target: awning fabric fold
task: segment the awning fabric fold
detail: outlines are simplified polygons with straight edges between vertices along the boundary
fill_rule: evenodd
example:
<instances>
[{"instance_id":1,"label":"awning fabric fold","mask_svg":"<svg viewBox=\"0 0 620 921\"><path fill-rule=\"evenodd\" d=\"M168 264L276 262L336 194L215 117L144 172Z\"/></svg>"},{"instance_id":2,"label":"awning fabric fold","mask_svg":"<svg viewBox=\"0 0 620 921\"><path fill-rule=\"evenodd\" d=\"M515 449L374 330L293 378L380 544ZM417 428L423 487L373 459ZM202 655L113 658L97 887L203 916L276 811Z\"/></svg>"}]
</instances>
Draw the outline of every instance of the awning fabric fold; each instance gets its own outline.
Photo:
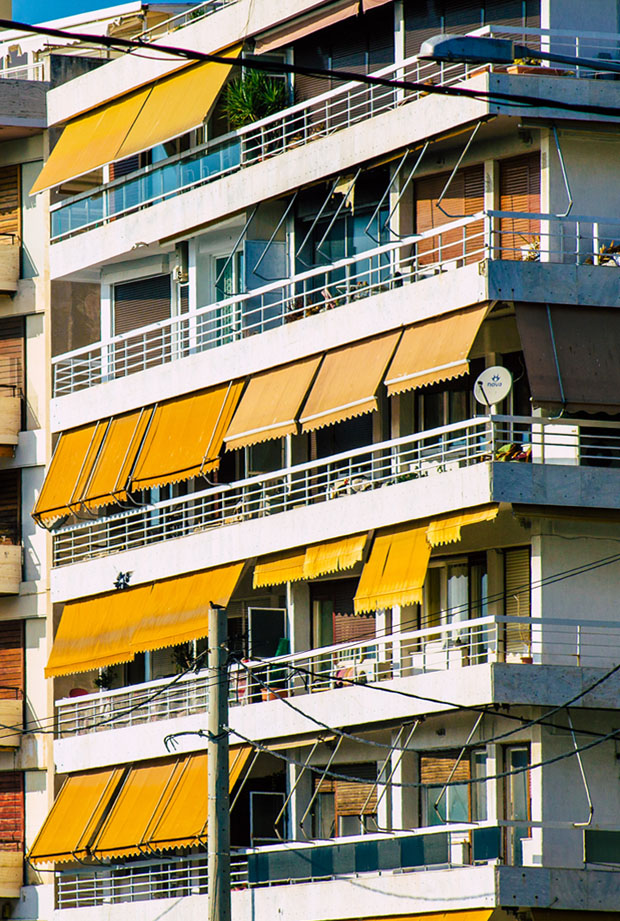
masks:
<instances>
[{"instance_id":1,"label":"awning fabric fold","mask_svg":"<svg viewBox=\"0 0 620 921\"><path fill-rule=\"evenodd\" d=\"M132 490L144 489L185 480L211 471L217 467L224 434L229 425L241 393L242 386L239 382L226 385L164 402L156 406L148 428L131 477Z\"/></svg>"},{"instance_id":2,"label":"awning fabric fold","mask_svg":"<svg viewBox=\"0 0 620 921\"><path fill-rule=\"evenodd\" d=\"M30 192L34 194L90 172L107 164L155 146L187 132L200 125L209 113L241 49L240 44L221 53L232 60L230 64L207 63L184 67L143 87L107 103L68 122Z\"/></svg>"},{"instance_id":3,"label":"awning fabric fold","mask_svg":"<svg viewBox=\"0 0 620 921\"><path fill-rule=\"evenodd\" d=\"M244 563L235 563L155 583L148 608L143 611L138 625L131 639L131 648L136 652L150 651L204 637L208 634L208 616L211 603L226 607L241 575Z\"/></svg>"},{"instance_id":4,"label":"awning fabric fold","mask_svg":"<svg viewBox=\"0 0 620 921\"><path fill-rule=\"evenodd\" d=\"M300 419L302 431L306 432L376 410L378 406L376 395L399 338L400 330L369 340L342 347L326 354L307 399Z\"/></svg>"},{"instance_id":5,"label":"awning fabric fold","mask_svg":"<svg viewBox=\"0 0 620 921\"><path fill-rule=\"evenodd\" d=\"M302 580L304 576L305 549L298 549L271 556L256 564L253 576L253 588L259 588Z\"/></svg>"},{"instance_id":6,"label":"awning fabric fold","mask_svg":"<svg viewBox=\"0 0 620 921\"><path fill-rule=\"evenodd\" d=\"M494 521L500 508L496 505L476 510L447 516L431 521L427 528L426 537L431 547L460 541L462 527L473 524Z\"/></svg>"},{"instance_id":7,"label":"awning fabric fold","mask_svg":"<svg viewBox=\"0 0 620 921\"><path fill-rule=\"evenodd\" d=\"M101 450L91 470L86 487L76 499L87 508L92 509L116 500L123 501L127 499L127 482L152 414L152 406L111 419L109 423Z\"/></svg>"},{"instance_id":8,"label":"awning fabric fold","mask_svg":"<svg viewBox=\"0 0 620 921\"><path fill-rule=\"evenodd\" d=\"M488 304L464 310L421 322L407 328L404 332L386 375L385 380L389 396L467 374L469 367L468 356L480 327L488 310Z\"/></svg>"},{"instance_id":9,"label":"awning fabric fold","mask_svg":"<svg viewBox=\"0 0 620 921\"><path fill-rule=\"evenodd\" d=\"M227 606L241 573L244 564L236 563L175 578L110 593L67 604L64 609L45 672L47 678L83 672L132 660L136 653L162 648L207 636L210 603Z\"/></svg>"},{"instance_id":10,"label":"awning fabric fold","mask_svg":"<svg viewBox=\"0 0 620 921\"><path fill-rule=\"evenodd\" d=\"M360 0L341 0L341 2L331 3L322 7L318 10L271 29L255 39L255 54L264 54L301 39L305 37L358 14L360 9ZM326 81L326 90L330 88Z\"/></svg>"},{"instance_id":11,"label":"awning fabric fold","mask_svg":"<svg viewBox=\"0 0 620 921\"><path fill-rule=\"evenodd\" d=\"M297 417L301 406L321 362L321 356L315 356L253 376L250 381L225 436L226 450L232 450L297 432Z\"/></svg>"},{"instance_id":12,"label":"awning fabric fold","mask_svg":"<svg viewBox=\"0 0 620 921\"><path fill-rule=\"evenodd\" d=\"M426 537L427 525L409 525L383 530L376 535L368 559L363 568L354 602L355 613L368 612L390 607L397 604L402 606L422 602L422 592L427 570L431 549Z\"/></svg>"},{"instance_id":13,"label":"awning fabric fold","mask_svg":"<svg viewBox=\"0 0 620 921\"><path fill-rule=\"evenodd\" d=\"M34 863L54 862L61 863L86 857L86 849L98 827L105 812L120 783L125 772L123 768L104 768L69 776L65 781L47 817L28 854L28 860Z\"/></svg>"},{"instance_id":14,"label":"awning fabric fold","mask_svg":"<svg viewBox=\"0 0 620 921\"><path fill-rule=\"evenodd\" d=\"M271 556L257 563L254 570L253 587L259 588L291 582L316 578L327 574L352 568L362 559L367 537L366 533L350 537L340 538L320 544L310 546L304 549L297 549Z\"/></svg>"},{"instance_id":15,"label":"awning fabric fold","mask_svg":"<svg viewBox=\"0 0 620 921\"><path fill-rule=\"evenodd\" d=\"M230 64L202 63L161 78L154 83L148 96L114 158L119 160L148 149L185 133L201 125L211 110L242 48L238 45L222 54L231 58Z\"/></svg>"},{"instance_id":16,"label":"awning fabric fold","mask_svg":"<svg viewBox=\"0 0 620 921\"><path fill-rule=\"evenodd\" d=\"M517 325L521 341L533 403L537 406L558 406L575 413L584 412L589 413L604 412L612 414L620 412L620 312L615 307L592 307L580 305L519 304L515 306Z\"/></svg>"},{"instance_id":17,"label":"awning fabric fold","mask_svg":"<svg viewBox=\"0 0 620 921\"><path fill-rule=\"evenodd\" d=\"M150 852L189 847L205 842L208 809L207 758L205 753L191 754L136 764L129 767L107 768L70 775L65 782L28 855L32 862L65 862L92 856L100 859L128 857ZM231 791L239 780L252 752L251 745L231 747L229 754L229 787Z\"/></svg>"},{"instance_id":18,"label":"awning fabric fold","mask_svg":"<svg viewBox=\"0 0 620 921\"><path fill-rule=\"evenodd\" d=\"M33 511L33 517L42 524L50 524L59 518L71 513L70 505L76 496L80 495L85 485L106 433L107 420L68 431L60 436L38 500Z\"/></svg>"}]
</instances>

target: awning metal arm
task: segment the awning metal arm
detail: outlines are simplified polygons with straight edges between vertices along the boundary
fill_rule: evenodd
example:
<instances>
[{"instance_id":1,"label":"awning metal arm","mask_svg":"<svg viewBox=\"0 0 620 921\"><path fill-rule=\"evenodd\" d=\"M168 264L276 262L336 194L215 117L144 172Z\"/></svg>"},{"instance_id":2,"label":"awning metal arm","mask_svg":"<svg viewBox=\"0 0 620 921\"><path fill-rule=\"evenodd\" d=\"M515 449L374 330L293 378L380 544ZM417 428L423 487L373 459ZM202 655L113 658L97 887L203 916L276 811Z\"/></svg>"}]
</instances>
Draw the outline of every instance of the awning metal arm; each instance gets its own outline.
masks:
<instances>
[{"instance_id":1,"label":"awning metal arm","mask_svg":"<svg viewBox=\"0 0 620 921\"><path fill-rule=\"evenodd\" d=\"M295 253L296 258L300 258L300 255L304 247L310 238L317 224L321 218L340 180L340 173L334 181L321 207L315 216L302 242Z\"/></svg>"},{"instance_id":2,"label":"awning metal arm","mask_svg":"<svg viewBox=\"0 0 620 921\"><path fill-rule=\"evenodd\" d=\"M425 155L431 141L426 141L418 157L401 189L393 206L383 224L382 228L386 227L389 223L404 194L414 177ZM390 233L394 236L401 239L410 234L402 234L390 228Z\"/></svg>"},{"instance_id":3,"label":"awning metal arm","mask_svg":"<svg viewBox=\"0 0 620 921\"><path fill-rule=\"evenodd\" d=\"M451 214L442 207L441 203L447 192L457 171L460 167L475 137L483 122L479 120L475 126L443 189L435 205L447 218L454 219L471 216L466 214Z\"/></svg>"},{"instance_id":4,"label":"awning metal arm","mask_svg":"<svg viewBox=\"0 0 620 921\"><path fill-rule=\"evenodd\" d=\"M278 222L271 236L268 241L266 246L252 269L252 274L255 275L267 281L273 281L280 280L277 278L268 278L257 272L258 268L262 262L275 239L277 234L290 212L297 198L299 191L297 190L290 200L282 216Z\"/></svg>"},{"instance_id":5,"label":"awning metal arm","mask_svg":"<svg viewBox=\"0 0 620 921\"><path fill-rule=\"evenodd\" d=\"M346 193L342 197L340 202L329 224L316 248L317 251L328 258L327 254L321 252L321 248L344 207L349 200L350 196L354 189L358 178L362 170L361 166L357 171L349 188Z\"/></svg>"},{"instance_id":6,"label":"awning metal arm","mask_svg":"<svg viewBox=\"0 0 620 921\"><path fill-rule=\"evenodd\" d=\"M215 280L214 288L217 290L220 281L230 264L250 225L256 214L260 203L259 202L253 209L243 228L221 270Z\"/></svg>"},{"instance_id":7,"label":"awning metal arm","mask_svg":"<svg viewBox=\"0 0 620 921\"><path fill-rule=\"evenodd\" d=\"M299 823L305 837L308 837L305 831L304 824L317 798L321 784L317 784L316 789L314 790L309 803ZM324 776L329 770L335 758L344 737L340 735L327 764L323 770L322 775Z\"/></svg>"},{"instance_id":8,"label":"awning metal arm","mask_svg":"<svg viewBox=\"0 0 620 921\"><path fill-rule=\"evenodd\" d=\"M553 418L560 418L564 413L566 404L565 395L559 361L551 314L550 306L547 302L546 307L547 317L553 353L556 372L560 393L560 397L562 405L562 409L558 416Z\"/></svg>"},{"instance_id":9,"label":"awning metal arm","mask_svg":"<svg viewBox=\"0 0 620 921\"><path fill-rule=\"evenodd\" d=\"M577 742L570 710L566 709L571 736L575 752L587 799L589 811L589 815L587 821L583 822L573 822L574 828L587 828L592 823L594 812L594 808L590 792L580 751Z\"/></svg>"},{"instance_id":10,"label":"awning metal arm","mask_svg":"<svg viewBox=\"0 0 620 921\"><path fill-rule=\"evenodd\" d=\"M370 232L370 228L373 222L378 215L382 206L389 194L400 173L409 154L409 148L407 148L404 153L385 190L381 198L364 229L364 234L370 237L375 243L380 244L380 239Z\"/></svg>"},{"instance_id":11,"label":"awning metal arm","mask_svg":"<svg viewBox=\"0 0 620 921\"><path fill-rule=\"evenodd\" d=\"M244 775L243 780L239 783L234 797L229 807L229 812L231 813L238 800L240 795L243 790L248 779L261 752L261 750L257 748L254 753L252 760Z\"/></svg>"},{"instance_id":12,"label":"awning metal arm","mask_svg":"<svg viewBox=\"0 0 620 921\"><path fill-rule=\"evenodd\" d=\"M407 724L404 724L399 731L395 741L388 751L382 770L379 774L364 803L359 817L363 820L363 816L372 796L376 791L381 778L381 774L390 763L390 759L395 750L400 751L390 771L383 784L383 787L377 799L377 806L382 801L395 774L407 750L412 737L420 724L421 720L416 720L412 725L404 744L400 745L401 739Z\"/></svg>"},{"instance_id":13,"label":"awning metal arm","mask_svg":"<svg viewBox=\"0 0 620 921\"><path fill-rule=\"evenodd\" d=\"M442 824L447 824L447 818L445 819L440 815L438 807L446 792L448 786L451 782L468 748L486 712L481 712L478 716L474 725L450 772L447 780L441 790L433 806L434 811Z\"/></svg>"},{"instance_id":14,"label":"awning metal arm","mask_svg":"<svg viewBox=\"0 0 620 921\"><path fill-rule=\"evenodd\" d=\"M559 139L557 128L554 123L552 129L557 153L561 168L562 174L568 201L568 205L565 211L556 215L556 217L563 218L567 217L572 209L573 205L573 201L565 162Z\"/></svg>"},{"instance_id":15,"label":"awning metal arm","mask_svg":"<svg viewBox=\"0 0 620 921\"><path fill-rule=\"evenodd\" d=\"M281 838L277 828L278 824L284 815L297 787L301 780L320 742L318 738L314 743L309 753L307 758L302 767L283 804L281 809L274 822L274 828L278 837Z\"/></svg>"}]
</instances>

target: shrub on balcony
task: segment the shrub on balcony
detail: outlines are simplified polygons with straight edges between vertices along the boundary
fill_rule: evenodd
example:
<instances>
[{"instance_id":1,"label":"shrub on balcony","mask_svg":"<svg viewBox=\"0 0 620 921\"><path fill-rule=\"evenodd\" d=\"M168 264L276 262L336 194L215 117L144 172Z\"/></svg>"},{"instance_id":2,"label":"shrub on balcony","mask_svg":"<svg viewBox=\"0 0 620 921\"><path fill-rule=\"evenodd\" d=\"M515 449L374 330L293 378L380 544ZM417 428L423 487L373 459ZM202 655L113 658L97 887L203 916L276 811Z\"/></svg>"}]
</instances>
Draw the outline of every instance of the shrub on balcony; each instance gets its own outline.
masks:
<instances>
[{"instance_id":1,"label":"shrub on balcony","mask_svg":"<svg viewBox=\"0 0 620 921\"><path fill-rule=\"evenodd\" d=\"M230 82L225 90L223 104L223 110L232 128L238 129L268 116L284 108L288 102L287 88L284 82L260 71L249 71L245 75Z\"/></svg>"}]
</instances>

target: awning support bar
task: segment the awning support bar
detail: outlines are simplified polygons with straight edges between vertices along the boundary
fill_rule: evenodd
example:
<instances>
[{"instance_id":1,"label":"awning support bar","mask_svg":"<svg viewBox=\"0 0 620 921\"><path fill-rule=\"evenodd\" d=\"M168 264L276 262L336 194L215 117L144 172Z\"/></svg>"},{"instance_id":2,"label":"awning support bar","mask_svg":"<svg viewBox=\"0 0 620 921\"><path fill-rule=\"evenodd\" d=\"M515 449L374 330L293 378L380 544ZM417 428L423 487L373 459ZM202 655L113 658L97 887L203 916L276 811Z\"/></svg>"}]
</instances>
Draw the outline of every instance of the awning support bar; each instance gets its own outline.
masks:
<instances>
[{"instance_id":1,"label":"awning support bar","mask_svg":"<svg viewBox=\"0 0 620 921\"><path fill-rule=\"evenodd\" d=\"M215 280L214 286L217 292L218 285L221 279L228 268L239 246L244 238L247 231L256 214L260 203L255 205L241 232L234 245L232 250Z\"/></svg>"},{"instance_id":2,"label":"awning support bar","mask_svg":"<svg viewBox=\"0 0 620 921\"><path fill-rule=\"evenodd\" d=\"M290 200L282 216L278 222L265 248L259 257L252 270L252 274L257 276L267 281L275 281L280 280L277 278L268 278L258 273L257 269L262 262L274 241L277 234L290 212L296 200L299 193L297 189Z\"/></svg>"},{"instance_id":3,"label":"awning support bar","mask_svg":"<svg viewBox=\"0 0 620 921\"><path fill-rule=\"evenodd\" d=\"M441 203L447 192L457 171L460 167L476 135L482 124L482 121L478 121L475 126L443 189L436 203L436 207L446 216L451 219L455 219L470 216L465 214L453 215L446 211L441 205Z\"/></svg>"},{"instance_id":4,"label":"awning support bar","mask_svg":"<svg viewBox=\"0 0 620 921\"><path fill-rule=\"evenodd\" d=\"M320 787L318 783L313 793L306 809L300 821L300 826L306 838L308 837L306 834L304 827L304 823L310 812L318 795ZM328 772L335 758L344 737L340 735L327 764L322 772L323 776Z\"/></svg>"},{"instance_id":5,"label":"awning support bar","mask_svg":"<svg viewBox=\"0 0 620 921\"><path fill-rule=\"evenodd\" d=\"M446 792L448 786L451 782L469 746L485 714L484 710L478 716L472 729L451 770L447 780L441 790L436 800L433 805L434 810L442 824L446 824L447 820L440 815L438 807Z\"/></svg>"},{"instance_id":6,"label":"awning support bar","mask_svg":"<svg viewBox=\"0 0 620 921\"><path fill-rule=\"evenodd\" d=\"M278 824L284 815L289 804L294 794L296 789L300 782L320 742L318 738L314 743L302 767L283 804L281 809L274 822L274 828L278 837L282 838L278 831Z\"/></svg>"},{"instance_id":7,"label":"awning support bar","mask_svg":"<svg viewBox=\"0 0 620 921\"><path fill-rule=\"evenodd\" d=\"M300 258L300 255L304 247L310 238L317 224L331 199L340 180L340 173L335 179L321 207L315 216L302 242L295 253L296 258Z\"/></svg>"},{"instance_id":8,"label":"awning support bar","mask_svg":"<svg viewBox=\"0 0 620 921\"><path fill-rule=\"evenodd\" d=\"M375 219L378 215L382 206L389 194L409 154L409 149L406 149L381 198L364 229L364 233L372 239L376 243L380 246L380 238L373 235L369 229ZM385 226L385 221L382 226Z\"/></svg>"},{"instance_id":9,"label":"awning support bar","mask_svg":"<svg viewBox=\"0 0 620 921\"><path fill-rule=\"evenodd\" d=\"M382 227L387 227L401 200L414 177L427 151L430 141L426 141L398 195L396 201L385 220ZM390 228L390 233L399 239L401 239L408 234L402 234Z\"/></svg>"},{"instance_id":10,"label":"awning support bar","mask_svg":"<svg viewBox=\"0 0 620 921\"><path fill-rule=\"evenodd\" d=\"M554 123L552 129L557 153L561 168L563 180L568 198L568 206L564 212L556 215L559 218L564 218L568 216L573 206L573 201L565 162L559 139L557 128Z\"/></svg>"},{"instance_id":11,"label":"awning support bar","mask_svg":"<svg viewBox=\"0 0 620 921\"><path fill-rule=\"evenodd\" d=\"M316 248L317 251L328 258L327 254L322 253L321 248L344 207L349 200L351 194L355 187L358 178L363 168L359 167L347 192L343 195L339 204L329 224Z\"/></svg>"},{"instance_id":12,"label":"awning support bar","mask_svg":"<svg viewBox=\"0 0 620 921\"><path fill-rule=\"evenodd\" d=\"M588 803L589 815L586 822L573 822L574 828L586 828L591 824L594 813L594 808L590 792L580 751L578 747L571 714L569 708L567 708L567 716L570 728L571 736L576 756Z\"/></svg>"},{"instance_id":13,"label":"awning support bar","mask_svg":"<svg viewBox=\"0 0 620 921\"><path fill-rule=\"evenodd\" d=\"M368 805L379 784L381 775L390 762L391 755L398 749L399 753L390 771L383 784L383 787L377 799L377 806L382 801L407 749L412 738L421 721L417 719L413 724L405 741L404 746L400 744L406 725L405 723L401 728L395 741L388 751L382 770L379 774L364 803L361 810L360 817L363 823L363 816Z\"/></svg>"}]
</instances>

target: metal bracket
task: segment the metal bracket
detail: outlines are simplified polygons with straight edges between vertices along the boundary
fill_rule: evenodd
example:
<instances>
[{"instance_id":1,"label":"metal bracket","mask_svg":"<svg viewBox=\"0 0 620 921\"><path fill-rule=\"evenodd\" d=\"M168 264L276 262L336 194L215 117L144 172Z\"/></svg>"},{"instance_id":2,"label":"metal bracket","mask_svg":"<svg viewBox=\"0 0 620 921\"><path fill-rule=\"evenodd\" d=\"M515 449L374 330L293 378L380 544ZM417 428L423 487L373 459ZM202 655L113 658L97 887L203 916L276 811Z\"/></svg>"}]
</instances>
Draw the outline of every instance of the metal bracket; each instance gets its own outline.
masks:
<instances>
[{"instance_id":1,"label":"metal bracket","mask_svg":"<svg viewBox=\"0 0 620 921\"><path fill-rule=\"evenodd\" d=\"M441 203L447 192L456 173L460 167L475 137L483 122L478 120L466 144L453 169L436 203L436 207L447 217L451 219L455 219L463 217L468 217L471 215L461 214L451 214L441 207Z\"/></svg>"},{"instance_id":2,"label":"metal bracket","mask_svg":"<svg viewBox=\"0 0 620 921\"><path fill-rule=\"evenodd\" d=\"M564 183L568 201L567 209L562 213L557 214L556 217L563 218L568 216L573 206L573 200L570 188L565 161L559 140L557 129L555 124L553 124L552 129L559 161L561 168Z\"/></svg>"},{"instance_id":3,"label":"metal bracket","mask_svg":"<svg viewBox=\"0 0 620 921\"><path fill-rule=\"evenodd\" d=\"M271 236L268 241L266 246L252 269L252 274L257 275L267 281L273 281L280 280L277 278L268 278L260 274L257 270L265 257L275 238L282 225L288 216L296 200L300 190L297 190L290 200L282 216L278 222Z\"/></svg>"}]
</instances>

